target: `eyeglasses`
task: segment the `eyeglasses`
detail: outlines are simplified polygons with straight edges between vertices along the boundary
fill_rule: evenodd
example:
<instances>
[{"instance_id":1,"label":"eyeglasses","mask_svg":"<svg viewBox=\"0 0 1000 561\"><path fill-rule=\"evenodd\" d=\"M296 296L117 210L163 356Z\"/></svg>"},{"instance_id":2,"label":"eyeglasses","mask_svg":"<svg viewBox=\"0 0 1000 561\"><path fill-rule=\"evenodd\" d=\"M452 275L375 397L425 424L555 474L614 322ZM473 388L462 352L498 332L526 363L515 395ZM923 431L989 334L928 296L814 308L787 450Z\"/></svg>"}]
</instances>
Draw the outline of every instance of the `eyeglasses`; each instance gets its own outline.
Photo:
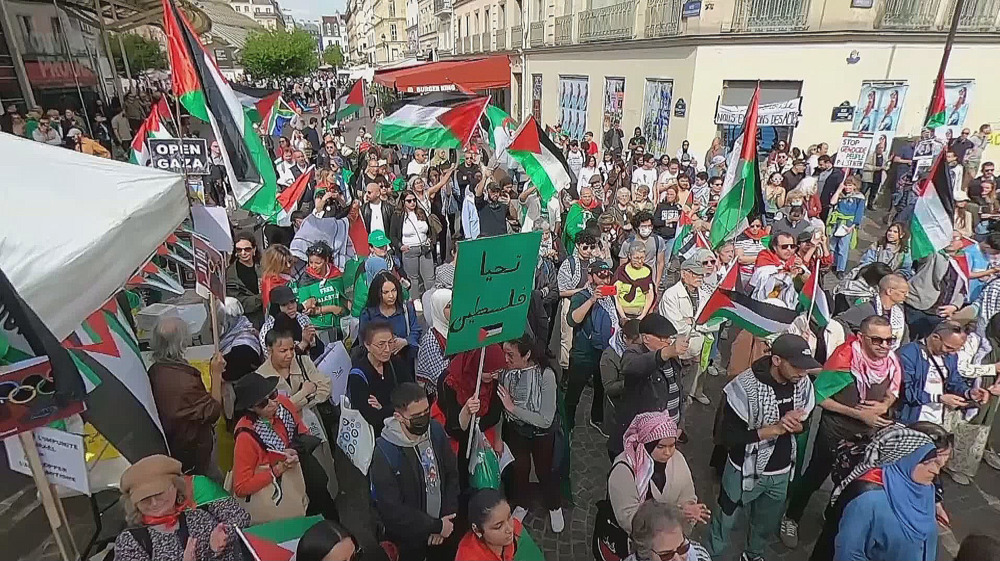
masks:
<instances>
[{"instance_id":1,"label":"eyeglasses","mask_svg":"<svg viewBox=\"0 0 1000 561\"><path fill-rule=\"evenodd\" d=\"M393 340L392 339L380 342L371 342L371 346L377 349L382 349L382 350L390 348L390 346Z\"/></svg>"},{"instance_id":2,"label":"eyeglasses","mask_svg":"<svg viewBox=\"0 0 1000 561\"><path fill-rule=\"evenodd\" d=\"M239 246L235 247L236 251L241 253L246 252L252 252L253 248L252 246L250 247L240 247Z\"/></svg>"},{"instance_id":3,"label":"eyeglasses","mask_svg":"<svg viewBox=\"0 0 1000 561\"><path fill-rule=\"evenodd\" d=\"M581 250L588 250L592 248L593 247L589 244L578 244L577 247Z\"/></svg>"},{"instance_id":4,"label":"eyeglasses","mask_svg":"<svg viewBox=\"0 0 1000 561\"><path fill-rule=\"evenodd\" d=\"M266 398L257 404L256 408L263 408L267 406L269 402L277 399L278 394L277 390L273 390Z\"/></svg>"},{"instance_id":5,"label":"eyeglasses","mask_svg":"<svg viewBox=\"0 0 1000 561\"><path fill-rule=\"evenodd\" d=\"M689 551L691 544L686 538L683 543L674 550L668 550L660 552L654 551L652 552L657 555L661 561L673 561L676 556L684 556Z\"/></svg>"},{"instance_id":6,"label":"eyeglasses","mask_svg":"<svg viewBox=\"0 0 1000 561\"><path fill-rule=\"evenodd\" d=\"M781 249L795 249L799 246L796 244L780 244L778 247Z\"/></svg>"},{"instance_id":7,"label":"eyeglasses","mask_svg":"<svg viewBox=\"0 0 1000 561\"><path fill-rule=\"evenodd\" d=\"M887 346L891 346L895 344L897 340L897 338L893 336L883 338L883 337L865 335L873 345L880 346L886 345Z\"/></svg>"},{"instance_id":8,"label":"eyeglasses","mask_svg":"<svg viewBox=\"0 0 1000 561\"><path fill-rule=\"evenodd\" d=\"M716 259L707 259L703 261L702 260L702 265L705 266L710 265L714 265L717 263Z\"/></svg>"}]
</instances>

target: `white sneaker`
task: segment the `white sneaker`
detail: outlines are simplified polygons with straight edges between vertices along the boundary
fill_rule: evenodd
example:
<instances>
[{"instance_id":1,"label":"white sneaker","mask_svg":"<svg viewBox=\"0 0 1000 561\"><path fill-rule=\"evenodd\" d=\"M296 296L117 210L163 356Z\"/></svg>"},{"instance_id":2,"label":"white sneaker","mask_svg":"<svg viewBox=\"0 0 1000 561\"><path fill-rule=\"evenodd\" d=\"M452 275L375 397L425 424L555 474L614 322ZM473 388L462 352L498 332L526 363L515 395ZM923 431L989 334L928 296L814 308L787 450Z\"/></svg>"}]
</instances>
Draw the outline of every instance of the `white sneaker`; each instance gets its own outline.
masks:
<instances>
[{"instance_id":1,"label":"white sneaker","mask_svg":"<svg viewBox=\"0 0 1000 561\"><path fill-rule=\"evenodd\" d=\"M520 506L519 506L514 509L512 513L512 517L518 520L523 522L524 519L527 513L526 509Z\"/></svg>"},{"instance_id":2,"label":"white sneaker","mask_svg":"<svg viewBox=\"0 0 1000 561\"><path fill-rule=\"evenodd\" d=\"M558 509L549 511L550 515L550 522L551 528L554 533L560 533L564 530L565 526L565 522L562 509L560 508Z\"/></svg>"}]
</instances>

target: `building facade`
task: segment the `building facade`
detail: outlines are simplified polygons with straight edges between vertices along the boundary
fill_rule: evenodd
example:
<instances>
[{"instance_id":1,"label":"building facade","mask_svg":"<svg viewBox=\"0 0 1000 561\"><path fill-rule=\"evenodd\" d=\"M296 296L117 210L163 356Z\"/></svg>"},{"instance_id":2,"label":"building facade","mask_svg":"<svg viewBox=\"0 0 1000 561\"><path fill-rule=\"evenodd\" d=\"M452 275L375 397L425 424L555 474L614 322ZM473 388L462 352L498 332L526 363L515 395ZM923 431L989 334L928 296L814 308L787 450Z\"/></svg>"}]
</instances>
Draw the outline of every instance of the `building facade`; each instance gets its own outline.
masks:
<instances>
[{"instance_id":1,"label":"building facade","mask_svg":"<svg viewBox=\"0 0 1000 561\"><path fill-rule=\"evenodd\" d=\"M348 0L347 7L348 37L348 43L351 47L349 61L354 64L363 65L374 65L376 61L375 22L375 0Z\"/></svg>"},{"instance_id":2,"label":"building facade","mask_svg":"<svg viewBox=\"0 0 1000 561\"><path fill-rule=\"evenodd\" d=\"M374 0L374 15L373 46L374 61L376 65L384 65L396 63L406 58L407 54L407 39L406 0Z\"/></svg>"},{"instance_id":3,"label":"building facade","mask_svg":"<svg viewBox=\"0 0 1000 561\"><path fill-rule=\"evenodd\" d=\"M234 11L252 19L267 30L286 29L286 22L277 0L230 0L230 4Z\"/></svg>"},{"instance_id":4,"label":"building facade","mask_svg":"<svg viewBox=\"0 0 1000 561\"><path fill-rule=\"evenodd\" d=\"M436 56L438 44L437 34L439 22L434 12L434 0L417 0L418 16L418 35L417 39L418 43L418 57L433 60Z\"/></svg>"},{"instance_id":5,"label":"building facade","mask_svg":"<svg viewBox=\"0 0 1000 561\"><path fill-rule=\"evenodd\" d=\"M693 152L703 154L715 136L730 137L738 127L730 116L746 105L758 79L761 83L763 103L776 107L797 105L799 115L787 111L778 125L764 128L767 139L786 138L799 147L826 141L834 152L843 133L857 126L850 114L867 112L877 92L893 91L890 112L894 136L916 135L925 118L954 5L953 0L854 0L838 3L815 0L632 0L604 2L600 0L532 0L504 4L478 0L455 0L454 11L455 46L442 57L499 52L511 54L512 113L516 118L534 114L545 124L563 123L564 130L600 134L614 121L621 123L628 137L639 126L658 152L672 154L688 139ZM1000 2L966 2L958 20L959 31L945 78L966 106L961 123L974 130L984 123L1000 125L1000 114L990 108L988 94L1000 81L984 62L1000 54Z\"/></svg>"},{"instance_id":6,"label":"building facade","mask_svg":"<svg viewBox=\"0 0 1000 561\"><path fill-rule=\"evenodd\" d=\"M349 50L349 44L347 30L347 16L344 14L337 14L330 16L322 16L320 21L321 33L321 48L324 50L334 45L339 45L346 60Z\"/></svg>"}]
</instances>

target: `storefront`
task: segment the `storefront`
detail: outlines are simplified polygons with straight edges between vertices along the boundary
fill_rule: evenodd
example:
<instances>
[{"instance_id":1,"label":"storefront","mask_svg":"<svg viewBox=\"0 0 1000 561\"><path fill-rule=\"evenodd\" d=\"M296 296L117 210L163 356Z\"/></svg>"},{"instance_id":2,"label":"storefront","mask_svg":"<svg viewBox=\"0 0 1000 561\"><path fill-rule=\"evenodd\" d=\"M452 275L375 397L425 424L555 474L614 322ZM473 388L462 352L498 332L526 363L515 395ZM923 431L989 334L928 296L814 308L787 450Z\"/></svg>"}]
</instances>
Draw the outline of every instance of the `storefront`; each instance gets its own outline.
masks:
<instances>
[{"instance_id":1,"label":"storefront","mask_svg":"<svg viewBox=\"0 0 1000 561\"><path fill-rule=\"evenodd\" d=\"M426 63L399 69L380 70L375 72L374 82L388 88L393 89L401 95L408 95L447 91L457 91L491 96L494 105L509 111L510 105L511 68L509 58L504 55L465 60L451 60Z\"/></svg>"}]
</instances>

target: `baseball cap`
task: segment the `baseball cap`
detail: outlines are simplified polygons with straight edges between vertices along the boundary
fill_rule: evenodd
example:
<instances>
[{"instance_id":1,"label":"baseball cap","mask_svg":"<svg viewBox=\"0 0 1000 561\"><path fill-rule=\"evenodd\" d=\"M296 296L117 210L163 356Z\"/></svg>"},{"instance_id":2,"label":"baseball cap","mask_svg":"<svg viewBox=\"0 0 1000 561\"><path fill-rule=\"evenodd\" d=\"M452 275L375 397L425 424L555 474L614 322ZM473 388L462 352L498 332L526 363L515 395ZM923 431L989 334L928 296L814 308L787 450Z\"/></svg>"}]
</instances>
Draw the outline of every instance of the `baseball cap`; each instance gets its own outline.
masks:
<instances>
[{"instance_id":1,"label":"baseball cap","mask_svg":"<svg viewBox=\"0 0 1000 561\"><path fill-rule=\"evenodd\" d=\"M664 338L669 337L674 337L678 332L672 322L663 316L652 312L639 321L638 330L640 334L646 334Z\"/></svg>"},{"instance_id":2,"label":"baseball cap","mask_svg":"<svg viewBox=\"0 0 1000 561\"><path fill-rule=\"evenodd\" d=\"M368 240L370 245L377 247L383 247L387 246L391 243L389 239L386 235L384 231L380 230L374 230L369 236Z\"/></svg>"},{"instance_id":3,"label":"baseball cap","mask_svg":"<svg viewBox=\"0 0 1000 561\"><path fill-rule=\"evenodd\" d=\"M812 241L813 231L808 229L798 234L796 241L799 244L807 243Z\"/></svg>"},{"instance_id":4,"label":"baseball cap","mask_svg":"<svg viewBox=\"0 0 1000 561\"><path fill-rule=\"evenodd\" d=\"M591 274L596 274L607 271L609 272L612 270L610 266L607 262L602 259L600 259L591 263L588 268L588 272Z\"/></svg>"},{"instance_id":5,"label":"baseball cap","mask_svg":"<svg viewBox=\"0 0 1000 561\"><path fill-rule=\"evenodd\" d=\"M779 357L787 361L795 368L806 370L815 370L821 368L821 364L813 357L812 351L809 347L807 342L801 337L797 335L786 333L777 337L771 345L771 354Z\"/></svg>"},{"instance_id":6,"label":"baseball cap","mask_svg":"<svg viewBox=\"0 0 1000 561\"><path fill-rule=\"evenodd\" d=\"M286 285L282 285L274 288L270 291L269 298L271 303L280 306L296 300L295 296L291 288Z\"/></svg>"},{"instance_id":7,"label":"baseball cap","mask_svg":"<svg viewBox=\"0 0 1000 561\"><path fill-rule=\"evenodd\" d=\"M705 268L702 264L700 260L690 258L687 259L681 264L680 269L682 271L688 271L695 274L700 275L705 275Z\"/></svg>"}]
</instances>

